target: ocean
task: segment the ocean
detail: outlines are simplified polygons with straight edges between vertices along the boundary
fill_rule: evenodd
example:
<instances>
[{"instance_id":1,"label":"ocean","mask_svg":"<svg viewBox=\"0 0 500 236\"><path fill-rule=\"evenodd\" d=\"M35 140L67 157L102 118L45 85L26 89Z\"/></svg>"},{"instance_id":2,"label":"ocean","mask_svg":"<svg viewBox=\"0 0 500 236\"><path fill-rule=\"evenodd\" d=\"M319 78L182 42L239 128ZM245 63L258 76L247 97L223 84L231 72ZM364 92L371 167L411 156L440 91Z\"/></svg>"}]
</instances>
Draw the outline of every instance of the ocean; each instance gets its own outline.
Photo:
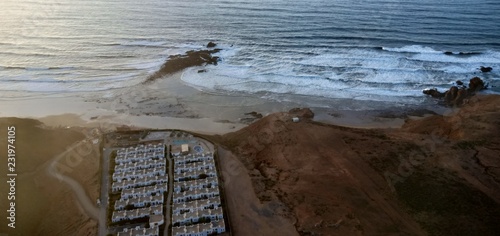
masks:
<instances>
[{"instance_id":1,"label":"ocean","mask_svg":"<svg viewBox=\"0 0 500 236\"><path fill-rule=\"evenodd\" d=\"M207 73L198 73L198 68L186 69L181 80L188 85L204 91L223 94L243 93L272 99L284 94L302 95L316 97L391 102L405 104L417 104L426 101L421 89L433 87L445 90L458 80L466 81L477 75L491 85L485 93L500 93L500 0L459 0L453 1L431 0L322 0L270 1L250 0L244 1L214 0L210 1L192 0L177 1L167 0L85 0L1 0L0 21L0 99L19 99L50 94L76 94L98 91L110 91L137 86L158 69L168 56L202 48L210 41L214 41L223 49L219 54L221 61L217 66L207 66ZM481 65L494 68L491 73L481 73L478 69Z\"/></svg>"}]
</instances>

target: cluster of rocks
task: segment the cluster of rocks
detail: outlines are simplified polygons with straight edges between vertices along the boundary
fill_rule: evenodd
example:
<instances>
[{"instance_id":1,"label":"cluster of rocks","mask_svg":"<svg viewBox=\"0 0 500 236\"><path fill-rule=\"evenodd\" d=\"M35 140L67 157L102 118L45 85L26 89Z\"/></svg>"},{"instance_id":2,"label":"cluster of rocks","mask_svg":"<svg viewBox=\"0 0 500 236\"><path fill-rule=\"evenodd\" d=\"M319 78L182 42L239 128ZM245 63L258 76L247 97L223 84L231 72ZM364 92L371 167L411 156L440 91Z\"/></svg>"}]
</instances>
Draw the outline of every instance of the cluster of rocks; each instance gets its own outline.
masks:
<instances>
[{"instance_id":1,"label":"cluster of rocks","mask_svg":"<svg viewBox=\"0 0 500 236\"><path fill-rule=\"evenodd\" d=\"M478 77L473 77L475 78L470 79L468 88L462 81L456 81L457 85L452 87L445 92L439 92L436 88L428 89L424 90L423 93L432 97L437 98L443 99L446 104L450 106L459 106L464 104L464 101L472 96L477 92L481 90L486 89L487 87L483 80Z\"/></svg>"},{"instance_id":2,"label":"cluster of rocks","mask_svg":"<svg viewBox=\"0 0 500 236\"><path fill-rule=\"evenodd\" d=\"M292 118L299 118L299 120L312 120L314 117L314 113L308 108L294 108L290 110L289 109L288 113L283 113L283 118L287 120L291 119ZM245 124L249 124L254 122L264 117L264 115L258 112L254 111L251 112L243 114L247 117L240 118L240 122Z\"/></svg>"},{"instance_id":3,"label":"cluster of rocks","mask_svg":"<svg viewBox=\"0 0 500 236\"><path fill-rule=\"evenodd\" d=\"M239 118L241 123L249 124L259 119L263 118L263 115L261 113L254 111L251 112L243 114L248 117Z\"/></svg>"},{"instance_id":4,"label":"cluster of rocks","mask_svg":"<svg viewBox=\"0 0 500 236\"><path fill-rule=\"evenodd\" d=\"M190 67L197 66L206 65L211 64L216 66L220 59L221 58L211 55L218 52L222 49L214 48L218 45L212 42L207 43L207 49L197 50L198 51L193 50L189 51L182 55L175 55L169 56L166 62L162 65L160 69L150 76L145 82L146 83L162 77L168 74L172 74L183 70ZM199 73L205 72L204 70L200 70Z\"/></svg>"}]
</instances>

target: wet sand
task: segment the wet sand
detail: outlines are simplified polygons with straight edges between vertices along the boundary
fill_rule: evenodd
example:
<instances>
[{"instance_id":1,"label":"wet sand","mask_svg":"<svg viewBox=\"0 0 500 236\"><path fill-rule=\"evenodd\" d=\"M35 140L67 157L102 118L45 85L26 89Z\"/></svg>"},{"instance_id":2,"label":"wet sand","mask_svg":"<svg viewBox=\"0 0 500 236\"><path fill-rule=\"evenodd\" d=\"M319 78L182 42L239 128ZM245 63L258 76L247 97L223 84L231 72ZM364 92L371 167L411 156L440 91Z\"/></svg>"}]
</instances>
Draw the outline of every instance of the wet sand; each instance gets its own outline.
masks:
<instances>
[{"instance_id":1,"label":"wet sand","mask_svg":"<svg viewBox=\"0 0 500 236\"><path fill-rule=\"evenodd\" d=\"M353 100L347 99L331 99L284 94L271 98L266 94L246 94L238 93L232 94L203 91L190 86L182 80L182 71L147 84L139 84L133 87L100 92L44 95L14 100L5 99L0 101L0 117L20 117L40 119L50 126L96 126L112 128L123 125L141 128L174 128L210 134L222 134L240 129L252 121L252 117L244 113L255 112L265 115L277 112L283 112L298 107L310 107L316 115L315 121L345 126L367 128L398 128L404 123L405 115L401 115L405 109L415 109L410 106L406 107L397 107L385 103ZM421 108L430 112L445 113L446 109L431 104Z\"/></svg>"}]
</instances>

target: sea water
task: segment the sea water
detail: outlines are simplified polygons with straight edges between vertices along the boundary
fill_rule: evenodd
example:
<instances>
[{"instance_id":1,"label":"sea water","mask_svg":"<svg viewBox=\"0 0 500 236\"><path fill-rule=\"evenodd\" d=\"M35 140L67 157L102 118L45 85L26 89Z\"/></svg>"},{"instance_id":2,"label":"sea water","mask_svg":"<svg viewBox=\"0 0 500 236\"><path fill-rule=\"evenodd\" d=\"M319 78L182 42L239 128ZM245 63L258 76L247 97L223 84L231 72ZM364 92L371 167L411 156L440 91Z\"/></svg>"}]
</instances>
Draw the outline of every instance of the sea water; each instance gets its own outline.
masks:
<instances>
[{"instance_id":1,"label":"sea water","mask_svg":"<svg viewBox=\"0 0 500 236\"><path fill-rule=\"evenodd\" d=\"M269 1L251 0L241 1L215 0L211 1L191 0L184 1L162 0L90 0L86 1L64 0L2 0L0 5L0 97L12 99L49 93L66 94L90 91L104 91L137 86L158 69L168 56L204 48L209 41L214 41L223 49L219 54L221 61L217 66L207 66L205 73L198 73L198 68L187 69L182 76L183 82L198 89L221 93L245 93L270 98L288 94L328 98L337 98L417 104L426 99L420 91L431 86L445 90L458 80L466 81L477 75L491 85L487 93L499 93L500 75L500 0L462 0L452 1L430 0L323 0ZM477 69L481 66L493 67L492 73L482 73Z\"/></svg>"}]
</instances>

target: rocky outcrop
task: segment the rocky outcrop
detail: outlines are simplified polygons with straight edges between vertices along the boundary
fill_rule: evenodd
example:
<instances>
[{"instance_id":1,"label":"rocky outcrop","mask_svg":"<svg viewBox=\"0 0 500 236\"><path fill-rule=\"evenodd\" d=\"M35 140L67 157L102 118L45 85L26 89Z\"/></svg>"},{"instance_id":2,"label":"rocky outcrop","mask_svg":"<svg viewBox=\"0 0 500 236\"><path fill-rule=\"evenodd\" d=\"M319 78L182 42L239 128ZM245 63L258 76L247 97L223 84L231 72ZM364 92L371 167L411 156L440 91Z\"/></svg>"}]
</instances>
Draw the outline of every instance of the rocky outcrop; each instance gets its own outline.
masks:
<instances>
[{"instance_id":1,"label":"rocky outcrop","mask_svg":"<svg viewBox=\"0 0 500 236\"><path fill-rule=\"evenodd\" d=\"M260 113L253 111L254 112L245 113L245 115L249 115L254 117L255 118L259 119L263 117L264 116Z\"/></svg>"},{"instance_id":2,"label":"rocky outcrop","mask_svg":"<svg viewBox=\"0 0 500 236\"><path fill-rule=\"evenodd\" d=\"M209 42L206 47L208 48L212 48L217 46L217 44L213 42Z\"/></svg>"},{"instance_id":3,"label":"rocky outcrop","mask_svg":"<svg viewBox=\"0 0 500 236\"><path fill-rule=\"evenodd\" d=\"M463 105L466 100L471 97L477 92L481 90L486 89L487 85L485 85L484 81L477 77L473 77L469 82L469 86L468 88L464 85L462 81L457 81L457 85L461 87L453 86L447 91L443 93L434 88L430 89L423 90L423 94L429 95L435 98L444 98L445 105L452 106L459 106Z\"/></svg>"},{"instance_id":4,"label":"rocky outcrop","mask_svg":"<svg viewBox=\"0 0 500 236\"><path fill-rule=\"evenodd\" d=\"M487 72L491 72L492 71L492 67L487 67L481 66L480 68L481 72L486 73Z\"/></svg>"},{"instance_id":5,"label":"rocky outcrop","mask_svg":"<svg viewBox=\"0 0 500 236\"><path fill-rule=\"evenodd\" d=\"M441 98L445 96L445 93L443 93L439 92L436 88L433 88L429 89L424 89L423 92L424 94L429 95L435 98Z\"/></svg>"},{"instance_id":6,"label":"rocky outcrop","mask_svg":"<svg viewBox=\"0 0 500 236\"><path fill-rule=\"evenodd\" d=\"M474 93L481 90L486 88L486 86L483 80L482 81L479 77L475 77L470 80L468 91L472 93Z\"/></svg>"},{"instance_id":7,"label":"rocky outcrop","mask_svg":"<svg viewBox=\"0 0 500 236\"><path fill-rule=\"evenodd\" d=\"M251 112L243 114L246 116L251 116L249 117L244 117L239 119L240 122L245 124L249 124L256 121L257 120L263 118L263 116L262 114L255 111L253 111Z\"/></svg>"},{"instance_id":8,"label":"rocky outcrop","mask_svg":"<svg viewBox=\"0 0 500 236\"><path fill-rule=\"evenodd\" d=\"M288 111L289 115L303 119L310 119L314 118L314 113L308 108L294 108Z\"/></svg>"},{"instance_id":9,"label":"rocky outcrop","mask_svg":"<svg viewBox=\"0 0 500 236\"><path fill-rule=\"evenodd\" d=\"M290 219L300 235L498 235L500 214L500 162L497 154L500 143L500 96L475 96L456 113L446 116L438 115L407 121L402 129L357 129L324 124L316 122L290 122L290 116L313 117L309 109L293 109L289 112L277 113L265 117L238 131L215 137L238 157L245 169L237 169L239 173L249 173L255 194L263 205L272 205L276 214Z\"/></svg>"},{"instance_id":10,"label":"rocky outcrop","mask_svg":"<svg viewBox=\"0 0 500 236\"><path fill-rule=\"evenodd\" d=\"M222 49L213 48L215 49L211 49L199 50L197 51L193 50L189 51L182 55L171 55L161 67L161 68L149 77L145 82L145 83L153 81L164 76L168 74L172 74L183 70L190 67L197 66L207 65L208 64L217 65L220 58L212 55L220 51Z\"/></svg>"}]
</instances>

